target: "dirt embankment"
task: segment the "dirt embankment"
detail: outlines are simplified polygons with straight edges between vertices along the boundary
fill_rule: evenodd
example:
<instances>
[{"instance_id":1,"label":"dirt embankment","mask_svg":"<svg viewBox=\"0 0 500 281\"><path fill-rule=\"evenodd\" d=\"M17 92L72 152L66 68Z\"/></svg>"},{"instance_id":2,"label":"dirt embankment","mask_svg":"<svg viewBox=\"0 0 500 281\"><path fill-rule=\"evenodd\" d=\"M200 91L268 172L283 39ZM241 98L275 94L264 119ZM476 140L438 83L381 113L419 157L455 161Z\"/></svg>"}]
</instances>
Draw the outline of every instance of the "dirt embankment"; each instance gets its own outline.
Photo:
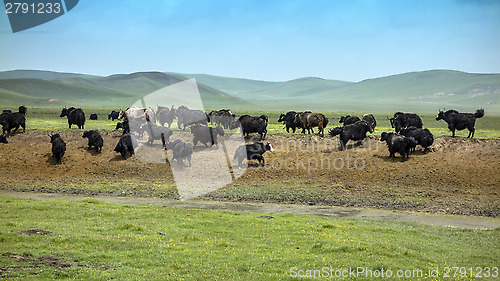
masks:
<instances>
[{"instance_id":1,"label":"dirt embankment","mask_svg":"<svg viewBox=\"0 0 500 281\"><path fill-rule=\"evenodd\" d=\"M264 154L266 161L266 167L258 167L252 160L245 174L226 189L258 189L265 186L278 186L291 189L320 190L325 194L352 198L349 202L323 201L319 198L310 201L282 200L283 202L364 206L419 210L435 212L496 216L500 216L500 140L482 140L442 137L436 139L431 152L424 154L419 147L408 161L400 162L401 158L389 159L386 145L376 136L370 136L360 145L351 145L347 151L339 151L337 138L297 135L270 135L267 140L272 143L276 151ZM124 160L113 150L120 136L118 132L102 132L105 144L101 154L87 149L87 139L82 139L82 131L68 131L60 133L67 144L67 151L62 164L57 165L51 155L51 145L46 131L29 130L22 134L17 134L9 138L9 144L0 144L0 187L6 189L23 189L39 191L50 190L50 185L71 186L75 188L66 188L63 192L85 193L85 186L99 183L104 187L108 184L119 183L128 194L145 196L149 194L175 198L174 178L168 163L143 163L134 157ZM407 206L389 203L402 200L410 202ZM160 185L168 186L165 192L157 192ZM258 201L281 201L278 199L268 200L262 195ZM213 198L226 199L223 191ZM232 200L247 200L237 196ZM93 189L92 194L100 191Z\"/></svg>"}]
</instances>

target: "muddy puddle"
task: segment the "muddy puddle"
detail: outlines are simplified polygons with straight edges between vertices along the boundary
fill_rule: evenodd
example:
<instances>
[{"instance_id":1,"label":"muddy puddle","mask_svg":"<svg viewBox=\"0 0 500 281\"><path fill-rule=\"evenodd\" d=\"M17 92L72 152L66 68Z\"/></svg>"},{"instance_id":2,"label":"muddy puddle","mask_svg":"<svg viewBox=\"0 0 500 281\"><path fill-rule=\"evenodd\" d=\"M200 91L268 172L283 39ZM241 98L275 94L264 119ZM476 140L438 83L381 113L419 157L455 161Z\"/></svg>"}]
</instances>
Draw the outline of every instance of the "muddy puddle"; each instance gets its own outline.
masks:
<instances>
[{"instance_id":1,"label":"muddy puddle","mask_svg":"<svg viewBox=\"0 0 500 281\"><path fill-rule=\"evenodd\" d=\"M7 191L1 191L0 195L43 200L58 199L81 200L91 198L105 202L134 205L146 204L182 208L202 209L213 210L224 210L242 212L252 212L266 214L282 214L289 213L299 215L310 215L332 217L354 218L413 222L427 225L462 228L479 229L491 229L500 228L500 218L457 215L431 214L427 213L376 209L352 207L315 206L288 204L252 203L233 202L190 200L183 201L155 198L118 197L104 196L86 196L50 193L30 193Z\"/></svg>"}]
</instances>

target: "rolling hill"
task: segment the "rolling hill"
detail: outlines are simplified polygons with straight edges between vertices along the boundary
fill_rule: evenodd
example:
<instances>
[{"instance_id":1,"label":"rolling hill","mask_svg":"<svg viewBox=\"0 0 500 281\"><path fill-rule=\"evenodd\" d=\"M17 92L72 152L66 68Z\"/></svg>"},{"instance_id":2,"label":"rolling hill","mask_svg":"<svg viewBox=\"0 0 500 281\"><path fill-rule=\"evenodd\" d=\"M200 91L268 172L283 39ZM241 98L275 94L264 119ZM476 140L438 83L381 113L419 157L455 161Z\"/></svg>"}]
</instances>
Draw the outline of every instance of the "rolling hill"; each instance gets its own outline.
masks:
<instances>
[{"instance_id":1,"label":"rolling hill","mask_svg":"<svg viewBox=\"0 0 500 281\"><path fill-rule=\"evenodd\" d=\"M101 76L73 73L67 73L50 71L40 70L13 70L7 71L0 72L0 79L14 79L29 78L46 80L50 80L58 78L66 78L75 77L88 79L101 78Z\"/></svg>"},{"instance_id":2,"label":"rolling hill","mask_svg":"<svg viewBox=\"0 0 500 281\"><path fill-rule=\"evenodd\" d=\"M2 105L17 105L22 104L34 106L64 106L68 105L87 106L120 107L129 106L145 95L167 86L186 80L187 78L176 75L171 75L159 72L140 72L129 74L120 74L103 77L84 78L85 76L67 74L63 75L44 73L37 77L58 77L50 80L28 78L8 79L0 79L0 95ZM205 85L198 83L198 88L205 107L210 108L217 108L221 106L242 105L249 103L241 98L237 98ZM26 72L28 77L37 76L35 71Z\"/></svg>"},{"instance_id":3,"label":"rolling hill","mask_svg":"<svg viewBox=\"0 0 500 281\"><path fill-rule=\"evenodd\" d=\"M356 82L350 82L309 77L282 82L274 82L216 76L204 74L188 74L153 72L140 72L128 74L118 74L105 77L66 73L38 72L34 71L14 71L0 72L0 100L3 105L13 105L26 104L42 106L75 104L90 106L123 107L131 104L141 97L163 87L191 78L195 78L202 98L207 109L230 108L240 110L298 110L383 112L406 111L411 112L434 113L441 108L453 108L458 110L471 112L478 108L484 108L488 114L500 115L500 74L475 74L449 70L435 70L406 73ZM7 79L1 77L15 77L19 79Z\"/></svg>"},{"instance_id":4,"label":"rolling hill","mask_svg":"<svg viewBox=\"0 0 500 281\"><path fill-rule=\"evenodd\" d=\"M237 95L243 92L255 91L261 89L275 85L278 85L282 82L275 82L255 80L239 78L233 78L225 77L203 74L190 74L168 73L174 75L179 75L188 78L194 78L198 82L209 86L232 95Z\"/></svg>"},{"instance_id":5,"label":"rolling hill","mask_svg":"<svg viewBox=\"0 0 500 281\"><path fill-rule=\"evenodd\" d=\"M298 110L349 111L378 112L409 111L434 113L440 108L452 108L465 111L472 111L478 108L484 108L488 112L496 115L500 114L500 74L475 74L449 70L429 70L431 71L413 72L360 81L356 83L310 77L281 82L276 82L258 87L245 87L245 84L235 85L232 89L235 96L261 104L261 108L276 110L284 110L291 109ZM220 85L225 86L222 77L215 77L218 79L213 83L207 79L205 83L213 87Z\"/></svg>"}]
</instances>

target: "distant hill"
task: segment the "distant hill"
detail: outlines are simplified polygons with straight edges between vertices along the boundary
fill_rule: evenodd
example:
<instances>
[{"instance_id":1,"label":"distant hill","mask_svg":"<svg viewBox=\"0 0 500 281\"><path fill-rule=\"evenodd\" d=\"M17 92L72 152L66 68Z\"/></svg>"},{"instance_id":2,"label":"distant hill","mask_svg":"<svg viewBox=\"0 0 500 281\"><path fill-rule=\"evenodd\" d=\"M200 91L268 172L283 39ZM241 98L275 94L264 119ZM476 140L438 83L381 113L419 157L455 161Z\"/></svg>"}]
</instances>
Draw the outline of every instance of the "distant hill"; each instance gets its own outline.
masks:
<instances>
[{"instance_id":1,"label":"distant hill","mask_svg":"<svg viewBox=\"0 0 500 281\"><path fill-rule=\"evenodd\" d=\"M364 80L357 83L317 78L311 77L282 82L275 82L267 86L251 89L241 86L237 96L246 100L259 103L263 109L286 110L291 109L298 110L313 109L327 111L349 111L378 112L409 111L433 113L440 108L454 108L458 110L472 111L478 108L485 108L488 113L500 115L500 74L475 74L449 70L429 70L431 71L414 72Z\"/></svg>"},{"instance_id":2,"label":"distant hill","mask_svg":"<svg viewBox=\"0 0 500 281\"><path fill-rule=\"evenodd\" d=\"M0 105L17 105L21 104L44 105L68 105L72 104L94 106L124 107L133 103L143 96L163 87L191 78L195 78L206 108L214 109L227 108L242 110L274 110L279 111L296 110L383 112L405 111L410 112L434 113L443 108L470 112L483 107L488 114L500 115L500 74L475 74L449 70L429 70L431 71L413 72L365 80L358 83L309 77L282 82L274 82L216 76L204 74L188 74L153 72L140 72L128 74L118 74L104 77L65 73L55 73L44 71L9 71L0 73ZM21 79L9 79L1 78L14 76Z\"/></svg>"},{"instance_id":3,"label":"distant hill","mask_svg":"<svg viewBox=\"0 0 500 281\"><path fill-rule=\"evenodd\" d=\"M64 105L122 107L129 106L145 95L167 86L186 80L187 78L181 76L171 75L159 72L141 72L129 74L120 74L103 77L93 77L89 79L79 75L70 74L60 75L56 73L48 73L44 72L39 75L34 71L27 72L16 72L18 76L25 74L29 77L58 77L50 80L28 78L10 79L0 79L0 99L2 105L17 105L22 104L36 106L59 106ZM234 105L242 106L249 103L243 99L234 97L223 92L202 84L198 83L198 88L205 107L210 108L216 108ZM1 78L3 73L0 73Z\"/></svg>"},{"instance_id":4,"label":"distant hill","mask_svg":"<svg viewBox=\"0 0 500 281\"><path fill-rule=\"evenodd\" d=\"M35 79L50 80L58 78L71 78L73 77L89 79L100 78L101 76L73 73L67 73L50 71L38 70L14 70L10 71L6 71L0 72L0 79L13 79L30 78Z\"/></svg>"}]
</instances>

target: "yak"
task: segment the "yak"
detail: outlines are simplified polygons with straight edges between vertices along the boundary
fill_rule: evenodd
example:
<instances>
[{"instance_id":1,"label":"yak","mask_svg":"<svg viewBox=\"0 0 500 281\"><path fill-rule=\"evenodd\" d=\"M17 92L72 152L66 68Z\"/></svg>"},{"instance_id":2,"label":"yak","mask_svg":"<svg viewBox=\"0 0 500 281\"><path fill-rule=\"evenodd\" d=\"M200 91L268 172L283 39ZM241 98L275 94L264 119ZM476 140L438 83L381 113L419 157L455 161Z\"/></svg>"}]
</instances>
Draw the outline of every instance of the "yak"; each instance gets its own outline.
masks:
<instances>
[{"instance_id":1,"label":"yak","mask_svg":"<svg viewBox=\"0 0 500 281\"><path fill-rule=\"evenodd\" d=\"M0 116L0 125L2 125L2 130L4 135L10 134L13 128L15 133L21 126L23 129L23 134L25 131L26 124L26 120L25 116L28 109L24 106L20 106L18 110L18 112L2 113Z\"/></svg>"},{"instance_id":2,"label":"yak","mask_svg":"<svg viewBox=\"0 0 500 281\"><path fill-rule=\"evenodd\" d=\"M395 157L395 153L398 152L402 157L401 163L409 158L411 148L417 145L417 143L415 139L411 137L405 137L400 135L396 133L390 133L382 132L380 141L386 141L390 153L389 158Z\"/></svg>"},{"instance_id":3,"label":"yak","mask_svg":"<svg viewBox=\"0 0 500 281\"><path fill-rule=\"evenodd\" d=\"M238 162L238 165L240 168L244 159L251 160L255 159L259 161L259 165L265 166L265 160L262 155L267 151L273 152L274 150L272 146L269 142L265 144L261 142L254 142L253 144L249 144L243 145L238 147L233 158L233 162Z\"/></svg>"},{"instance_id":4,"label":"yak","mask_svg":"<svg viewBox=\"0 0 500 281\"><path fill-rule=\"evenodd\" d=\"M264 139L267 134L268 116L264 115L259 116L241 115L238 120L234 122L230 129L234 129L241 125L242 133L244 137L248 137L252 133L258 133L260 136L260 140Z\"/></svg>"},{"instance_id":5,"label":"yak","mask_svg":"<svg viewBox=\"0 0 500 281\"><path fill-rule=\"evenodd\" d=\"M469 131L468 138L473 138L475 130L475 122L477 118L482 118L484 115L484 109L479 109L474 113L460 113L457 111L452 109L445 112L440 110L436 119L437 121L444 120L448 123L448 127L451 132L452 130L452 137L455 137L455 130L464 130L466 127Z\"/></svg>"},{"instance_id":6,"label":"yak","mask_svg":"<svg viewBox=\"0 0 500 281\"><path fill-rule=\"evenodd\" d=\"M57 164L62 162L62 158L64 155L66 151L66 144L59 134L48 134L48 135L51 139L50 141L52 145L52 154L54 158L55 156Z\"/></svg>"},{"instance_id":7,"label":"yak","mask_svg":"<svg viewBox=\"0 0 500 281\"><path fill-rule=\"evenodd\" d=\"M114 151L119 152L123 158L123 159L127 160L127 153L130 153L130 155L134 155L134 147L135 141L134 137L130 134L126 134L122 135L115 148Z\"/></svg>"},{"instance_id":8,"label":"yak","mask_svg":"<svg viewBox=\"0 0 500 281\"><path fill-rule=\"evenodd\" d=\"M77 125L79 129L84 129L85 121L85 116L84 112L81 108L77 108L72 107L68 108L63 108L61 112L60 117L62 117L67 116L69 128L73 125Z\"/></svg>"},{"instance_id":9,"label":"yak","mask_svg":"<svg viewBox=\"0 0 500 281\"><path fill-rule=\"evenodd\" d=\"M95 151L102 151L103 143L103 139L99 132L95 130L84 131L82 138L87 138L88 140L88 149L90 150L92 146L97 150Z\"/></svg>"},{"instance_id":10,"label":"yak","mask_svg":"<svg viewBox=\"0 0 500 281\"><path fill-rule=\"evenodd\" d=\"M391 126L395 129L396 133L398 133L403 129L407 127L413 126L417 128L421 128L423 127L423 123L421 119L417 114L411 113L396 112L393 118L387 118L391 121Z\"/></svg>"},{"instance_id":11,"label":"yak","mask_svg":"<svg viewBox=\"0 0 500 281\"><path fill-rule=\"evenodd\" d=\"M191 127L191 132L193 135L193 148L195 148L198 141L202 143L206 146L208 146L207 143L211 143L211 146L216 145L218 145L217 140L217 135L224 136L224 129L220 126L214 127L216 128L211 127L198 125L195 125Z\"/></svg>"},{"instance_id":12,"label":"yak","mask_svg":"<svg viewBox=\"0 0 500 281\"><path fill-rule=\"evenodd\" d=\"M352 124L341 127L337 127L329 131L329 135L333 137L333 136L340 135L340 141L342 150L346 150L346 145L349 140L358 141L363 140L366 136L367 132L373 133L373 129L371 125L365 121L362 120Z\"/></svg>"},{"instance_id":13,"label":"yak","mask_svg":"<svg viewBox=\"0 0 500 281\"><path fill-rule=\"evenodd\" d=\"M413 137L419 145L420 145L424 148L423 153L425 153L428 151L428 147L432 145L434 140L433 134L427 129L420 129L412 126L401 130L400 134L406 137ZM412 151L414 152L416 147L412 147Z\"/></svg>"},{"instance_id":14,"label":"yak","mask_svg":"<svg viewBox=\"0 0 500 281\"><path fill-rule=\"evenodd\" d=\"M343 123L344 126L347 125L353 124L361 120L359 117L355 116L352 116L348 115L346 116L341 116L339 123Z\"/></svg>"},{"instance_id":15,"label":"yak","mask_svg":"<svg viewBox=\"0 0 500 281\"><path fill-rule=\"evenodd\" d=\"M312 128L314 127L318 127L318 132L322 137L324 134L324 129L328 123L328 118L327 118L321 113L313 113L309 111L308 111L297 114L295 118L296 123L300 124L301 123L303 127L302 133L305 133L306 128L308 132L309 133L314 132Z\"/></svg>"},{"instance_id":16,"label":"yak","mask_svg":"<svg viewBox=\"0 0 500 281\"><path fill-rule=\"evenodd\" d=\"M285 126L287 133L289 133L289 130L292 129L292 132L295 133L296 129L299 128L303 128L303 126L302 122L296 122L295 118L298 113L294 111L290 111L285 114L281 114L278 120L278 122L282 122Z\"/></svg>"},{"instance_id":17,"label":"yak","mask_svg":"<svg viewBox=\"0 0 500 281\"><path fill-rule=\"evenodd\" d=\"M175 140L175 141L169 143L164 141L164 146L166 150L170 150L170 148L173 152L172 163L175 159L177 161L181 168L181 170L184 165L184 159L188 161L190 167L191 165L191 161L193 150L188 144L183 142L179 140Z\"/></svg>"},{"instance_id":18,"label":"yak","mask_svg":"<svg viewBox=\"0 0 500 281\"><path fill-rule=\"evenodd\" d=\"M209 116L204 112L201 110L194 110L190 109L185 106L178 106L180 107L175 110L175 115L178 119L177 123L178 129L181 129L181 126L183 126L182 130L185 130L186 126L195 125L197 124L202 125L207 125L210 120Z\"/></svg>"}]
</instances>

